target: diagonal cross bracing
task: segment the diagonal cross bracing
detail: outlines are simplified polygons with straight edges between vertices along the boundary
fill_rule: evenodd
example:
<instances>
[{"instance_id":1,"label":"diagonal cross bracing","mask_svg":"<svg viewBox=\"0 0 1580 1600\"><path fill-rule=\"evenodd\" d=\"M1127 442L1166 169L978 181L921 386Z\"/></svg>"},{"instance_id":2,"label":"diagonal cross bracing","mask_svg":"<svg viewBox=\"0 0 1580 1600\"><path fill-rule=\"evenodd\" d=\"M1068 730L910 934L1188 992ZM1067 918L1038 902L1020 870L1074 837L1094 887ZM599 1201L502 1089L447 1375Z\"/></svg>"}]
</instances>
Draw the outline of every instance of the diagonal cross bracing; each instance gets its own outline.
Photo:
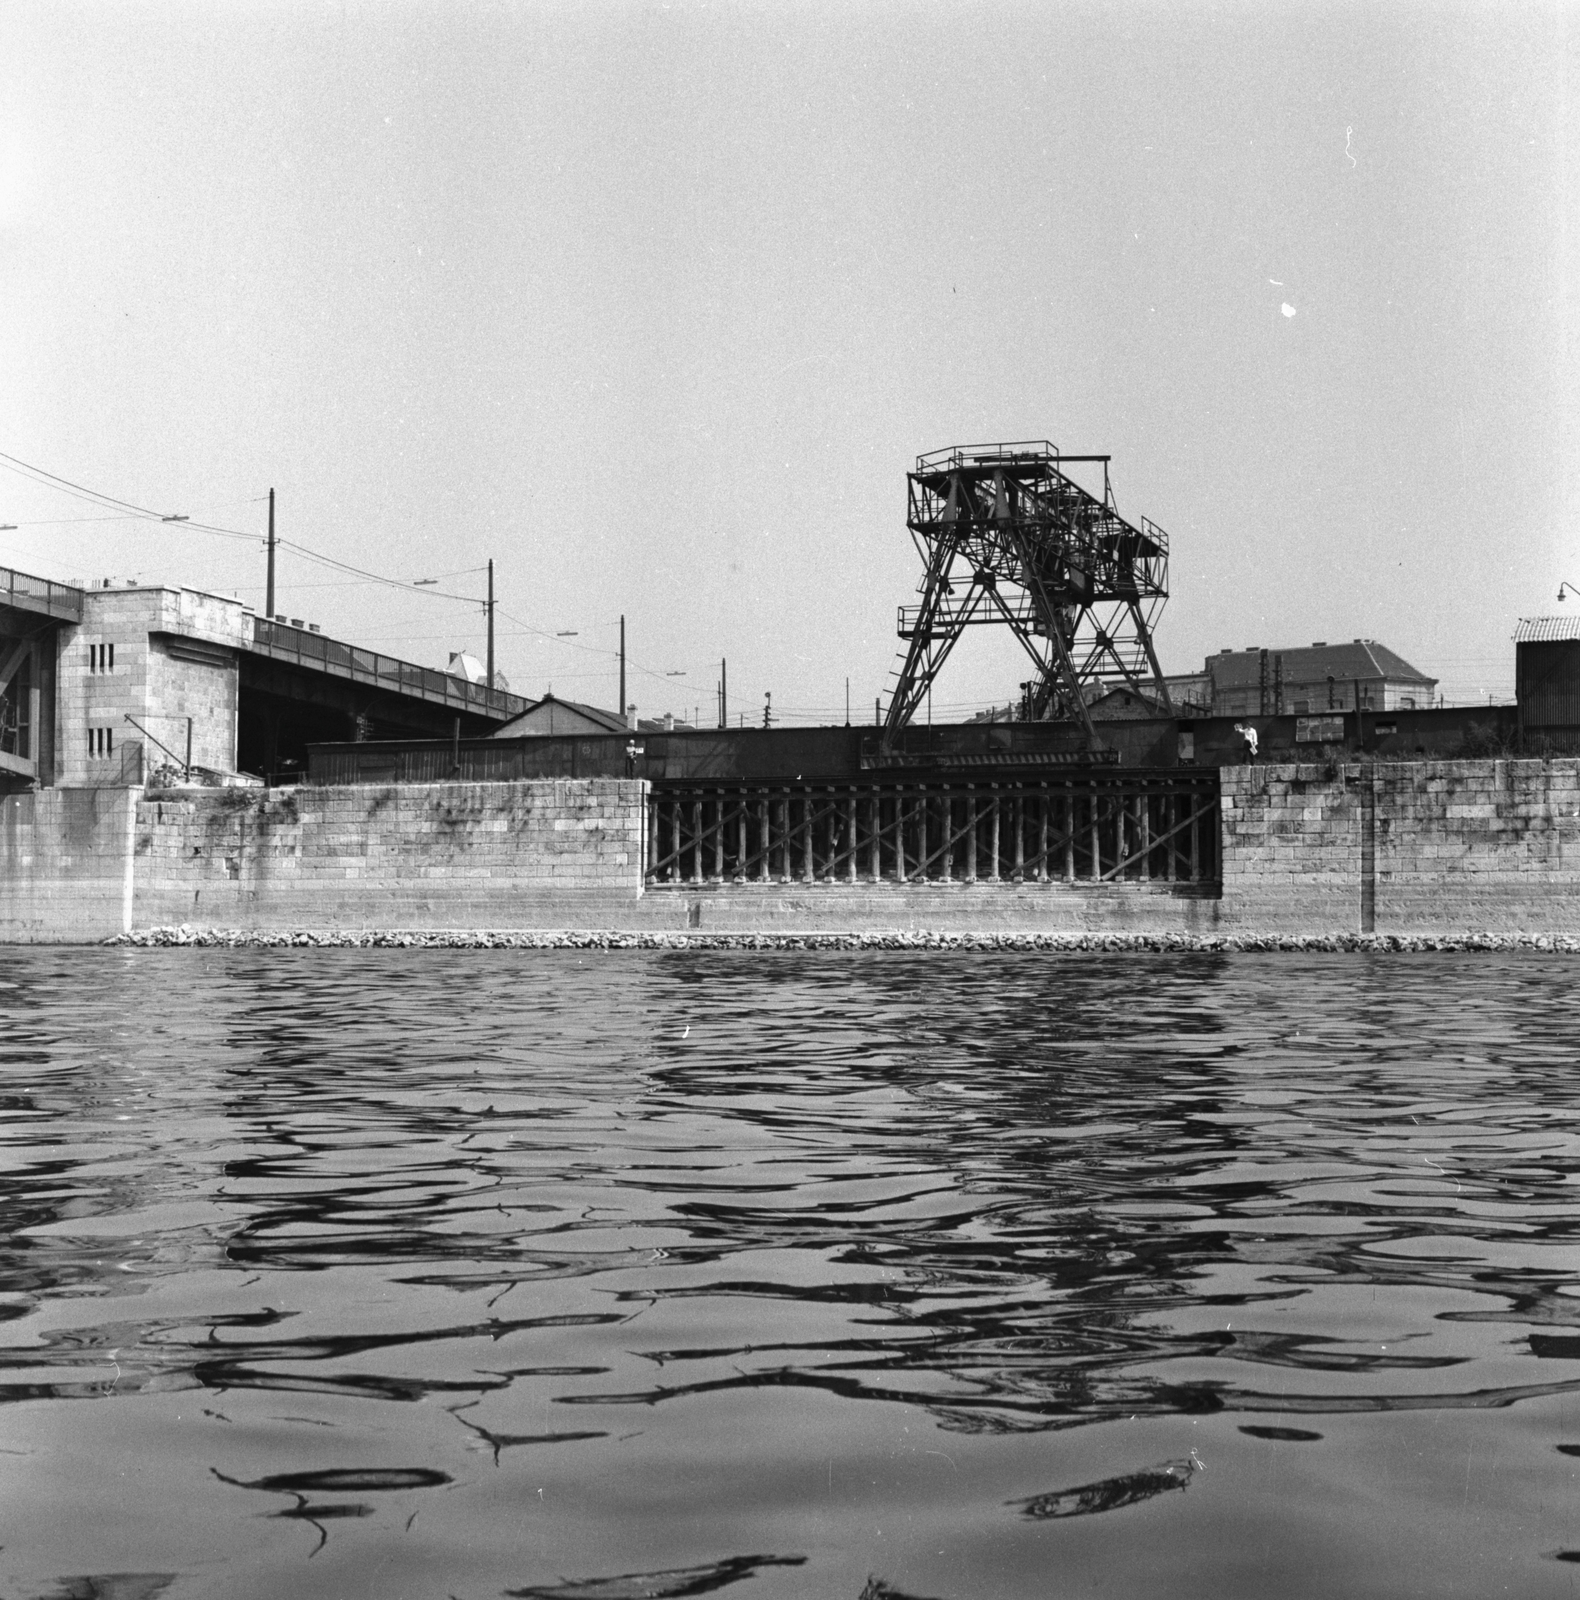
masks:
<instances>
[{"instance_id":1,"label":"diagonal cross bracing","mask_svg":"<svg viewBox=\"0 0 1580 1600\"><path fill-rule=\"evenodd\" d=\"M908 478L909 528L924 565L920 605L900 608L898 632L908 643L886 714L885 733L890 737L910 722L966 626L1007 625L1034 664L1020 710L1024 719L1078 721L1094 744L1097 738L1087 709L1088 688L1110 672L1169 711L1172 707L1152 643L1152 630L1167 595L1167 537L1145 517L1136 526L1119 515L1107 482L1107 457L1066 457L1046 441L951 448L920 457ZM1075 462L1104 464L1104 491L1100 499L1073 480L1064 469Z\"/></svg>"}]
</instances>

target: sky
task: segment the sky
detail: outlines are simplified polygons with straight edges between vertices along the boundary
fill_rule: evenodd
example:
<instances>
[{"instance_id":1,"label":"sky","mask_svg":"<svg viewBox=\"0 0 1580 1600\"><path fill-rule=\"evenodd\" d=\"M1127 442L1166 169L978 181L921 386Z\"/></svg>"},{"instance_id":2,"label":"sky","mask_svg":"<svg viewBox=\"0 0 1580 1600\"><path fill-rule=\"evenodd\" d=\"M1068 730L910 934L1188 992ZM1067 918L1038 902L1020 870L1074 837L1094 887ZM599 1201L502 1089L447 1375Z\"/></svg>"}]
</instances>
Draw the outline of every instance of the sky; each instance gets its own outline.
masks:
<instances>
[{"instance_id":1,"label":"sky","mask_svg":"<svg viewBox=\"0 0 1580 1600\"><path fill-rule=\"evenodd\" d=\"M1165 671L1190 671L1215 649L1377 638L1441 681L1449 701L1511 695L1515 620L1556 611L1559 582L1580 577L1580 3L861 3L163 3L7 0L0 56L0 454L0 563L54 578L126 577L231 593L262 610L267 490L277 491L278 611L418 663L483 651L485 562L496 562L496 660L515 691L616 704L619 617L627 617L631 702L714 721L720 660L728 660L729 721L840 721L869 719L896 663L895 608L913 601L922 570L905 527L906 475L918 454L954 444L1046 438L1067 452L1109 454L1119 509L1169 532L1172 594L1156 632ZM1012 640L978 629L937 680L936 721L1011 699L1025 671ZM231 530L235 537L107 510L14 463L140 509Z\"/></svg>"}]
</instances>

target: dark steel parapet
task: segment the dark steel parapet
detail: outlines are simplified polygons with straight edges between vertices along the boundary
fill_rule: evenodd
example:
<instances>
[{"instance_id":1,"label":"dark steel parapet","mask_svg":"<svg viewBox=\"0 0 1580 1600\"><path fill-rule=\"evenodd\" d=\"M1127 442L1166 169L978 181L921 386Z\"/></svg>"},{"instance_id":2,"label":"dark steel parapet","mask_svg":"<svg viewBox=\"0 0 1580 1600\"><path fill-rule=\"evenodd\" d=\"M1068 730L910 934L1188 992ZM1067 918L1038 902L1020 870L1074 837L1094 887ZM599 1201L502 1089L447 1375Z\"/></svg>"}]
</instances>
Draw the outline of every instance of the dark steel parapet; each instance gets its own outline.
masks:
<instances>
[{"instance_id":1,"label":"dark steel parapet","mask_svg":"<svg viewBox=\"0 0 1580 1600\"><path fill-rule=\"evenodd\" d=\"M657 783L649 796L647 878L649 885L682 884L1063 883L1150 882L1209 892L1219 881L1219 783L1217 771L1126 772L1111 770L982 781L956 778L917 782L730 784Z\"/></svg>"},{"instance_id":2,"label":"dark steel parapet","mask_svg":"<svg viewBox=\"0 0 1580 1600\"><path fill-rule=\"evenodd\" d=\"M24 611L45 615L64 622L81 623L85 596L84 590L0 566L0 604Z\"/></svg>"},{"instance_id":3,"label":"dark steel parapet","mask_svg":"<svg viewBox=\"0 0 1580 1600\"><path fill-rule=\"evenodd\" d=\"M254 617L251 651L269 658L503 722L524 712L533 703L526 698L344 643L311 631Z\"/></svg>"}]
</instances>

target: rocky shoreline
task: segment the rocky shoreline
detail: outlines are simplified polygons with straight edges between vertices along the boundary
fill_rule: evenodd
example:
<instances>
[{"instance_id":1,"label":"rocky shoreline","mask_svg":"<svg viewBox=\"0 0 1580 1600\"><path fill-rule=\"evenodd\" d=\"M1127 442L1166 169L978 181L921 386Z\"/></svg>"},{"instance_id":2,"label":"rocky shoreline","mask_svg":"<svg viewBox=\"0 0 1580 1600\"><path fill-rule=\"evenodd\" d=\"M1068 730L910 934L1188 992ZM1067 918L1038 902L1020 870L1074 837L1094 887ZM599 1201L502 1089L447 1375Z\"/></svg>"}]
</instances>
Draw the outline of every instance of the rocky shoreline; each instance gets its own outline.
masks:
<instances>
[{"instance_id":1,"label":"rocky shoreline","mask_svg":"<svg viewBox=\"0 0 1580 1600\"><path fill-rule=\"evenodd\" d=\"M249 931L180 925L143 930L107 939L105 945L130 947L267 948L373 948L657 950L859 950L1181 952L1377 952L1530 950L1580 954L1580 935L1487 933L1450 935L1346 934L1295 935L1254 933L1209 935L1162 933L1023 933L858 932L746 933L478 930Z\"/></svg>"}]
</instances>

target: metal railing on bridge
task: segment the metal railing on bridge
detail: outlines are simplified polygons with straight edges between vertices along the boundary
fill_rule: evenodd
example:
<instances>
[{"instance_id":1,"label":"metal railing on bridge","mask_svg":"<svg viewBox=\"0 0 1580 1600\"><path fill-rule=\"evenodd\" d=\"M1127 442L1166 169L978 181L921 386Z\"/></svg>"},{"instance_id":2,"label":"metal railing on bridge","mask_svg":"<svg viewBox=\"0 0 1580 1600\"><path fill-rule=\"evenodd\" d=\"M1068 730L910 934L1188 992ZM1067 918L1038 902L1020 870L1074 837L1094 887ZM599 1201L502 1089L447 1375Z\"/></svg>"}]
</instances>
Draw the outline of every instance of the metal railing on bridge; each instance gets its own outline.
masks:
<instances>
[{"instance_id":1,"label":"metal railing on bridge","mask_svg":"<svg viewBox=\"0 0 1580 1600\"><path fill-rule=\"evenodd\" d=\"M311 630L255 617L253 650L276 660L284 661L402 694L504 721L528 709L534 702L515 694L338 641Z\"/></svg>"},{"instance_id":2,"label":"metal railing on bridge","mask_svg":"<svg viewBox=\"0 0 1580 1600\"><path fill-rule=\"evenodd\" d=\"M78 587L56 582L5 567L0 567L0 604L26 611L46 615L61 621L80 623L83 615L84 591Z\"/></svg>"},{"instance_id":3,"label":"metal railing on bridge","mask_svg":"<svg viewBox=\"0 0 1580 1600\"><path fill-rule=\"evenodd\" d=\"M647 880L651 885L785 883L1089 883L1134 881L1208 888L1219 881L1219 788L1217 770L1154 773L1106 771L999 781L942 779L907 783L655 784L648 803Z\"/></svg>"}]
</instances>

